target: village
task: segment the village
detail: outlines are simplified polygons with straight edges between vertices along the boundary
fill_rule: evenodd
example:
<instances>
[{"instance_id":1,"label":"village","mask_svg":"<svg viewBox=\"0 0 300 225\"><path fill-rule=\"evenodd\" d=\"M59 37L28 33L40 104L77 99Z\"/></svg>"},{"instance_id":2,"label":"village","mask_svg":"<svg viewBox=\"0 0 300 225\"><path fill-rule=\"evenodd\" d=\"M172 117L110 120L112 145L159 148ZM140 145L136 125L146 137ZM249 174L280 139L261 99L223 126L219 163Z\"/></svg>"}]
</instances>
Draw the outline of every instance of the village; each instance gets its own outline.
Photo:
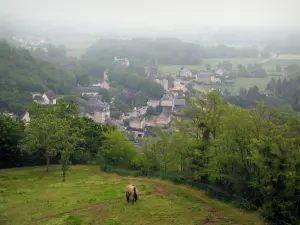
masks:
<instances>
[{"instance_id":1,"label":"village","mask_svg":"<svg viewBox=\"0 0 300 225\"><path fill-rule=\"evenodd\" d=\"M139 144L141 138L148 136L152 129L156 127L160 127L166 132L173 132L172 126L175 122L181 110L187 106L187 99L188 93L193 89L204 93L207 91L202 88L196 88L201 85L210 84L221 84L226 78L226 71L219 69L215 71L192 71L182 67L177 74L168 74L166 75L160 74L159 67L156 61L152 59L150 65L144 68L145 75L159 84L163 86L164 94L161 99L148 99L147 104L140 107L135 107L131 112L122 113L119 119L115 119L111 117L111 106L114 102L114 98L109 102L105 102L99 92L100 89L110 90L108 70L104 71L103 78L105 78L97 83L86 86L77 85L76 90L76 98L79 108L80 115L86 117L90 118L97 123L105 123L119 127L123 131L127 133L133 142ZM44 93L31 93L33 101L40 104L57 104L58 96L51 90ZM128 58L117 58L116 55L113 59L113 63L123 67L128 67L130 63ZM19 119L28 124L30 120L30 115L27 110ZM149 114L150 108L155 109L159 108L159 114ZM13 118L17 119L16 115L8 114ZM219 93L223 94L220 88ZM215 90L213 87L209 91Z\"/></svg>"}]
</instances>

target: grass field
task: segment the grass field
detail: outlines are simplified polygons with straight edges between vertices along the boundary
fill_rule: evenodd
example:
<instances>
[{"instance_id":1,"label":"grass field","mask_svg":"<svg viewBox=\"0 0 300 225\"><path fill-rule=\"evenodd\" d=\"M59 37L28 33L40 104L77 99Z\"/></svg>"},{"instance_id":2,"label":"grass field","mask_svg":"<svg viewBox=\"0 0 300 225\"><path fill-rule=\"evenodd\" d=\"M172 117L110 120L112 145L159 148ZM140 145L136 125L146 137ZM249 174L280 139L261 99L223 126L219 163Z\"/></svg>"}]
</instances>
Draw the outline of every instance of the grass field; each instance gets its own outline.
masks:
<instances>
[{"instance_id":1,"label":"grass field","mask_svg":"<svg viewBox=\"0 0 300 225\"><path fill-rule=\"evenodd\" d=\"M255 58L211 58L207 59L202 59L202 64L200 65L185 65L185 68L198 70L205 69L206 69L206 64L210 64L213 68L217 67L218 64L224 61L228 61L232 63L234 69L236 68L238 64L247 65L251 63L255 63L259 61L259 59ZM183 65L161 65L159 68L160 72L163 74L173 73L178 72Z\"/></svg>"},{"instance_id":2,"label":"grass field","mask_svg":"<svg viewBox=\"0 0 300 225\"><path fill-rule=\"evenodd\" d=\"M196 85L196 89L199 90L204 89L208 91L211 88L218 88L225 89L225 88L231 93L229 94L235 95L239 94L240 89L242 88L246 88L248 89L256 85L259 89L260 91L264 91L267 85L267 84L271 79L271 77L261 78L246 78L240 77L242 78L237 78L235 79L235 83L232 85ZM276 76L275 79L277 79Z\"/></svg>"},{"instance_id":3,"label":"grass field","mask_svg":"<svg viewBox=\"0 0 300 225\"><path fill-rule=\"evenodd\" d=\"M56 225L81 225L85 224L106 225L153 224L182 224L186 225L193 224L233 224L263 224L258 215L254 213L243 212L232 206L207 197L203 192L180 185L175 185L165 181L143 178L126 177L100 172L98 166L72 166L65 183L61 182L59 166L52 166L48 175L43 167L22 168L16 169L0 170L0 225L25 225L29 224ZM124 189L129 182L135 185L139 188L140 198L136 204L126 203Z\"/></svg>"},{"instance_id":4,"label":"grass field","mask_svg":"<svg viewBox=\"0 0 300 225\"><path fill-rule=\"evenodd\" d=\"M91 45L96 41L92 39L88 40L74 40L70 39L72 40L54 40L54 43L58 45L61 44L65 45L67 49L67 54L68 56L79 57L86 52L87 48L91 46Z\"/></svg>"},{"instance_id":5,"label":"grass field","mask_svg":"<svg viewBox=\"0 0 300 225\"><path fill-rule=\"evenodd\" d=\"M282 54L284 55L280 55L279 54L278 59L285 59L292 60L297 59L295 60L300 60L300 54Z\"/></svg>"},{"instance_id":6,"label":"grass field","mask_svg":"<svg viewBox=\"0 0 300 225\"><path fill-rule=\"evenodd\" d=\"M276 69L276 65L279 64L283 70L283 67L293 64L298 64L296 65L300 66L300 58L288 58L290 59L286 58L282 58L280 59L275 59L267 62L263 64L262 64L264 69L268 71L275 71Z\"/></svg>"}]
</instances>

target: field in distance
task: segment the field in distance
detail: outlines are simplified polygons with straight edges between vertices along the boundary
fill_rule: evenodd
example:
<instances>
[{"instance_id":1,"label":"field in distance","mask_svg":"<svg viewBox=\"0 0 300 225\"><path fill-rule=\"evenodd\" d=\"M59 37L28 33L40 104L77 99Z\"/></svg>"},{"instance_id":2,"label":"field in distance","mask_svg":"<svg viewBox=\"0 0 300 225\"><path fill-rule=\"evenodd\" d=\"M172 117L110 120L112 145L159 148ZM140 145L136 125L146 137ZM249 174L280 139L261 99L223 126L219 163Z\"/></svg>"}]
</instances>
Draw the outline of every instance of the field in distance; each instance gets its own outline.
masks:
<instances>
[{"instance_id":1,"label":"field in distance","mask_svg":"<svg viewBox=\"0 0 300 225\"><path fill-rule=\"evenodd\" d=\"M200 191L180 185L175 185L169 182L153 179L130 177L124 177L99 171L99 166L72 166L65 183L61 183L60 166L52 166L48 175L43 167L19 168L14 169L0 170L0 225L31 225L35 224L50 225L79 225L90 224L101 225L158 224L228 224L264 224L256 213L243 212L232 206L210 198ZM136 185L141 195L136 204L127 203L124 191L128 183Z\"/></svg>"},{"instance_id":2,"label":"field in distance","mask_svg":"<svg viewBox=\"0 0 300 225\"><path fill-rule=\"evenodd\" d=\"M292 59L290 60L296 59L300 60L300 54L281 54L283 55L279 55L278 58L279 59Z\"/></svg>"},{"instance_id":3,"label":"field in distance","mask_svg":"<svg viewBox=\"0 0 300 225\"><path fill-rule=\"evenodd\" d=\"M237 65L240 64L244 65L253 64L259 61L261 59L255 58L205 58L207 59L202 59L201 65L185 65L185 68L195 70L202 70L206 69L206 65L209 64L214 68L215 68L219 65L218 64L224 61L228 61L232 63L233 65L233 69L236 69ZM159 69L162 74L174 73L178 72L183 65L161 65L160 64Z\"/></svg>"}]
</instances>

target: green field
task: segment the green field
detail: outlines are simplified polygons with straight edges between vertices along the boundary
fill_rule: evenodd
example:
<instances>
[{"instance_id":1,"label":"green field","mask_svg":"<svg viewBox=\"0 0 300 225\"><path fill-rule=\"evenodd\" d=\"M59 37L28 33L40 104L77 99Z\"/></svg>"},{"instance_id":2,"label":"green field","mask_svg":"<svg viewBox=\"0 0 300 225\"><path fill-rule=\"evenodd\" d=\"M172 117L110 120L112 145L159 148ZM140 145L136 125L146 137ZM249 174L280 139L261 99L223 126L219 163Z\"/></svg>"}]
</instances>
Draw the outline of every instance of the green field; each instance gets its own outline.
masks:
<instances>
[{"instance_id":1,"label":"green field","mask_svg":"<svg viewBox=\"0 0 300 225\"><path fill-rule=\"evenodd\" d=\"M289 58L291 59L275 59L267 62L263 64L263 68L268 71L274 71L276 70L276 66L277 64L281 66L282 70L283 68L283 67L293 64L298 64L296 65L300 66L300 57L299 59L293 58L295 59Z\"/></svg>"},{"instance_id":2,"label":"green field","mask_svg":"<svg viewBox=\"0 0 300 225\"><path fill-rule=\"evenodd\" d=\"M61 44L65 45L67 49L67 54L68 56L79 57L86 52L87 48L91 46L95 41L96 40L75 40L69 39L71 40L54 40L53 42L58 45Z\"/></svg>"},{"instance_id":3,"label":"green field","mask_svg":"<svg viewBox=\"0 0 300 225\"><path fill-rule=\"evenodd\" d=\"M210 64L213 68L216 68L218 64L224 61L228 61L232 63L234 69L236 68L238 64L247 65L251 63L255 63L259 61L259 59L255 58L211 58L207 59L202 59L202 61L201 65L185 65L185 68L191 69L198 70L206 69L206 64ZM173 73L178 72L183 65L161 65L159 68L160 72L163 74Z\"/></svg>"},{"instance_id":4,"label":"green field","mask_svg":"<svg viewBox=\"0 0 300 225\"><path fill-rule=\"evenodd\" d=\"M298 54L281 54L283 55L279 55L278 58L279 59L283 59L294 60L297 59L295 60L300 60L300 55Z\"/></svg>"},{"instance_id":5,"label":"green field","mask_svg":"<svg viewBox=\"0 0 300 225\"><path fill-rule=\"evenodd\" d=\"M68 174L67 182L61 183L60 166L51 166L48 175L43 167L37 167L0 170L0 225L25 225L29 224L58 225L74 225L93 224L98 225L102 224L109 225L150 224L228 224L264 224L256 213L243 212L232 206L207 197L203 192L180 185L175 185L165 181L143 178L126 177L100 172L99 166L72 166ZM130 182L139 188L140 198L136 204L126 203L124 189Z\"/></svg>"},{"instance_id":6,"label":"green field","mask_svg":"<svg viewBox=\"0 0 300 225\"><path fill-rule=\"evenodd\" d=\"M240 89L242 88L246 88L248 89L256 85L259 89L260 91L264 91L268 82L271 80L271 77L261 78L246 78L240 77L242 78L237 78L235 79L235 83L232 85L196 85L198 90L199 90L202 88L206 90L208 90L211 88L218 88L225 89L225 88L231 93L229 94L235 95L239 94ZM276 76L275 79L277 79Z\"/></svg>"}]
</instances>

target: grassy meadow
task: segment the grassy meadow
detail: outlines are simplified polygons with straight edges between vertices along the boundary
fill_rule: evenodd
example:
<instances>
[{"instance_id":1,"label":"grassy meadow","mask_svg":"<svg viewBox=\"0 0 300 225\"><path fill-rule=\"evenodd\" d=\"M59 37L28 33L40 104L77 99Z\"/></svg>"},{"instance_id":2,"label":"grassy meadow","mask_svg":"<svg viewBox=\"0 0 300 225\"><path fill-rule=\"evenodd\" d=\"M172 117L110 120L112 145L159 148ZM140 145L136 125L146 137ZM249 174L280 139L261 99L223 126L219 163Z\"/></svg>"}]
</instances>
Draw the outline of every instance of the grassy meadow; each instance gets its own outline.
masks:
<instances>
[{"instance_id":1,"label":"grassy meadow","mask_svg":"<svg viewBox=\"0 0 300 225\"><path fill-rule=\"evenodd\" d=\"M75 57L79 57L86 52L86 51L96 40L91 39L87 40L75 40L71 39L69 40L54 40L54 43L58 45L61 44L65 45L67 49L67 55L70 56Z\"/></svg>"},{"instance_id":2,"label":"grassy meadow","mask_svg":"<svg viewBox=\"0 0 300 225\"><path fill-rule=\"evenodd\" d=\"M60 166L51 166L48 175L43 167L20 168L0 170L0 225L31 225L35 224L48 225L82 225L86 224L105 225L154 224L228 224L264 224L256 213L243 212L232 206L210 198L200 191L180 185L175 185L169 182L153 179L130 177L122 177L117 175L101 172L98 166L72 166L68 174L67 182L61 183ZM140 198L136 204L126 203L124 189L128 183L136 185L140 194Z\"/></svg>"},{"instance_id":3,"label":"grassy meadow","mask_svg":"<svg viewBox=\"0 0 300 225\"><path fill-rule=\"evenodd\" d=\"M232 63L234 69L236 68L238 64L247 65L251 63L253 63L252 64L257 62L260 60L257 58L207 58L200 61L202 61L201 65L185 65L185 68L197 70L206 69L206 64L210 64L213 68L217 67L218 64L224 61L228 61ZM178 72L183 65L160 65L159 68L160 72L163 74L173 73Z\"/></svg>"}]
</instances>

